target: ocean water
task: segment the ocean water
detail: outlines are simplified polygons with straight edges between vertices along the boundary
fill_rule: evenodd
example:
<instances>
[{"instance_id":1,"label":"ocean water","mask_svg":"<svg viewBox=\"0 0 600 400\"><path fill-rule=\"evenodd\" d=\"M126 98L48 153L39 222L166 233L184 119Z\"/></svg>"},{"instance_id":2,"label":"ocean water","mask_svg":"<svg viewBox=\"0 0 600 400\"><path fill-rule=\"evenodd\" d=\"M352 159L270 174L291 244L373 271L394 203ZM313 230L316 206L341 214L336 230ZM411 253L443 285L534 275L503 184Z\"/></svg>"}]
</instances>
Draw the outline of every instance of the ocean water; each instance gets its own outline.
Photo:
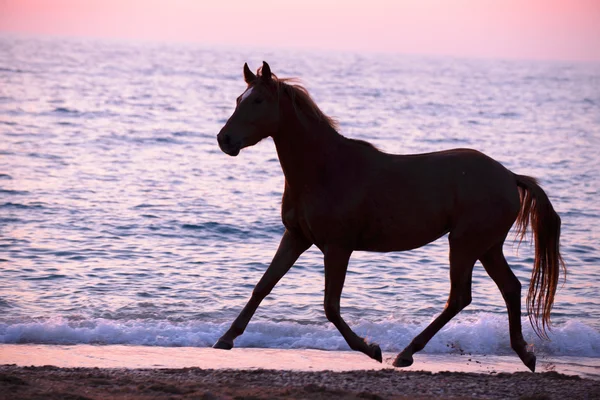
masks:
<instances>
[{"instance_id":1,"label":"ocean water","mask_svg":"<svg viewBox=\"0 0 600 400\"><path fill-rule=\"evenodd\" d=\"M467 146L484 152L517 173L537 176L563 220L562 251L568 266L568 278L557 294L550 342L536 338L524 314L524 333L539 355L600 357L600 177L600 66L559 62L484 60L396 55L220 48L178 44L160 44L0 36L0 343L65 344L130 344L154 346L211 346L240 311L275 252L283 231L279 210L284 181L272 140L268 139L232 158L219 151L215 136L234 109L235 98L245 90L241 69L246 60L254 70L264 58L279 77L300 77L324 112L339 119L343 135L369 141L386 152L410 154ZM342 299L342 315L358 333L381 344L383 351L399 351L444 308L449 288L446 237L425 247L405 253L353 253ZM323 315L323 254L313 248L305 253L260 307L245 333L235 343L241 347L349 350L345 341ZM432 354L464 352L511 356L506 310L501 295L480 264L475 265L472 304L437 334L423 352ZM526 292L534 259L528 241L518 248L511 238L504 247L507 258Z\"/></svg>"}]
</instances>

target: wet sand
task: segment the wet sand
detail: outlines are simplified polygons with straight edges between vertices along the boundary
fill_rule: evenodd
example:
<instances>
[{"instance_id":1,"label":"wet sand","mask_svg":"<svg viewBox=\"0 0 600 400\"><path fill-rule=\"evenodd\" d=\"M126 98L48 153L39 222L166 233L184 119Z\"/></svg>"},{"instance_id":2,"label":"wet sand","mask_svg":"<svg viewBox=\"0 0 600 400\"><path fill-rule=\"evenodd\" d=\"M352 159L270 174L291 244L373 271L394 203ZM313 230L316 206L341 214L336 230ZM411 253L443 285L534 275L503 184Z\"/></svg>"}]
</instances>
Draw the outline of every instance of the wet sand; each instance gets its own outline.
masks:
<instances>
[{"instance_id":1,"label":"wet sand","mask_svg":"<svg viewBox=\"0 0 600 400\"><path fill-rule=\"evenodd\" d=\"M384 354L384 364L377 363L358 353L337 351L262 349L237 349L227 351L199 348L165 348L141 346L91 346L0 345L0 399L222 399L254 399L273 398L296 399L413 399L449 398L534 399L600 399L599 359L584 360L564 359L556 362L540 361L537 374L527 372L516 357L498 357L462 355L419 355L409 369L390 369L393 354Z\"/></svg>"}]
</instances>

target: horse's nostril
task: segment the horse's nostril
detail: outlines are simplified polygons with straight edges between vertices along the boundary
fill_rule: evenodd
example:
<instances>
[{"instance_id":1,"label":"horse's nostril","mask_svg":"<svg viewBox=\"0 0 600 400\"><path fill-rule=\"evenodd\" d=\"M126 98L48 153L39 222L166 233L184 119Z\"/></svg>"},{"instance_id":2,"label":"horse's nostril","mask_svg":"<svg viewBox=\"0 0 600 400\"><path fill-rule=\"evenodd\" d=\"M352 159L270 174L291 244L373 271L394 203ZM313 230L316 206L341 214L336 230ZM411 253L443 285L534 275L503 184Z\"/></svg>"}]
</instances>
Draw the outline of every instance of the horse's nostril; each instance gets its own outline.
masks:
<instances>
[{"instance_id":1,"label":"horse's nostril","mask_svg":"<svg viewBox=\"0 0 600 400\"><path fill-rule=\"evenodd\" d=\"M223 138L223 140L224 144L229 145L231 141L230 137L227 135L226 134Z\"/></svg>"}]
</instances>

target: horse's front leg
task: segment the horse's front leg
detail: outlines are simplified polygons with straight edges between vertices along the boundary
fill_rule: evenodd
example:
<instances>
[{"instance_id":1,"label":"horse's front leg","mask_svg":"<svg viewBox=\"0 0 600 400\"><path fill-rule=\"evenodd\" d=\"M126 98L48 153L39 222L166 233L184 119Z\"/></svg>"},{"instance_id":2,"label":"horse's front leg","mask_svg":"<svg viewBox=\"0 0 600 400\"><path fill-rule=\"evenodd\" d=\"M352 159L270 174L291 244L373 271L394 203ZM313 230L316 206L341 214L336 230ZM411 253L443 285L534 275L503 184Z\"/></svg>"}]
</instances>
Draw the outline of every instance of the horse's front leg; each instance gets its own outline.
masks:
<instances>
[{"instance_id":1,"label":"horse's front leg","mask_svg":"<svg viewBox=\"0 0 600 400\"><path fill-rule=\"evenodd\" d=\"M350 256L352 251L344 249L328 246L325 252L325 298L324 305L326 316L329 321L333 323L345 339L351 349L359 351L382 363L382 352L378 344L370 344L353 332L340 315L340 301Z\"/></svg>"},{"instance_id":2,"label":"horse's front leg","mask_svg":"<svg viewBox=\"0 0 600 400\"><path fill-rule=\"evenodd\" d=\"M302 236L294 234L286 230L282 238L278 249L271 263L260 280L255 287L249 300L244 308L228 330L214 345L213 348L230 350L234 344L234 339L242 334L256 310L262 301L271 291L277 283L288 271L293 265L300 255L309 248L312 244Z\"/></svg>"}]
</instances>

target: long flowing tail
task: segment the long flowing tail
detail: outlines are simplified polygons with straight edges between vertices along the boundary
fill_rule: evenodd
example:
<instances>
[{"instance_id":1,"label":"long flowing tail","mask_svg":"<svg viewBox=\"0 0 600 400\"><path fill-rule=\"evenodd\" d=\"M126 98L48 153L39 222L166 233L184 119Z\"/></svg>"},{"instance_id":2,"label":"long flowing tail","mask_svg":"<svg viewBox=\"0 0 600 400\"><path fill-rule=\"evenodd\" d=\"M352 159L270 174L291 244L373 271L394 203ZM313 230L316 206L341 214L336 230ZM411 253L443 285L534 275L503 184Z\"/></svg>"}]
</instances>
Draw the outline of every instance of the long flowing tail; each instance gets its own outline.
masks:
<instances>
[{"instance_id":1,"label":"long flowing tail","mask_svg":"<svg viewBox=\"0 0 600 400\"><path fill-rule=\"evenodd\" d=\"M559 247L561 220L559 216L555 211L548 197L535 178L515 174L518 186L520 190L521 206L516 222L517 238L522 241L530 224L531 224L535 241L535 257L533 270L526 302L529 319L536 334L543 339L548 339L547 330L551 328L550 315L558 283L561 268L566 278L566 267L561 255Z\"/></svg>"}]
</instances>

